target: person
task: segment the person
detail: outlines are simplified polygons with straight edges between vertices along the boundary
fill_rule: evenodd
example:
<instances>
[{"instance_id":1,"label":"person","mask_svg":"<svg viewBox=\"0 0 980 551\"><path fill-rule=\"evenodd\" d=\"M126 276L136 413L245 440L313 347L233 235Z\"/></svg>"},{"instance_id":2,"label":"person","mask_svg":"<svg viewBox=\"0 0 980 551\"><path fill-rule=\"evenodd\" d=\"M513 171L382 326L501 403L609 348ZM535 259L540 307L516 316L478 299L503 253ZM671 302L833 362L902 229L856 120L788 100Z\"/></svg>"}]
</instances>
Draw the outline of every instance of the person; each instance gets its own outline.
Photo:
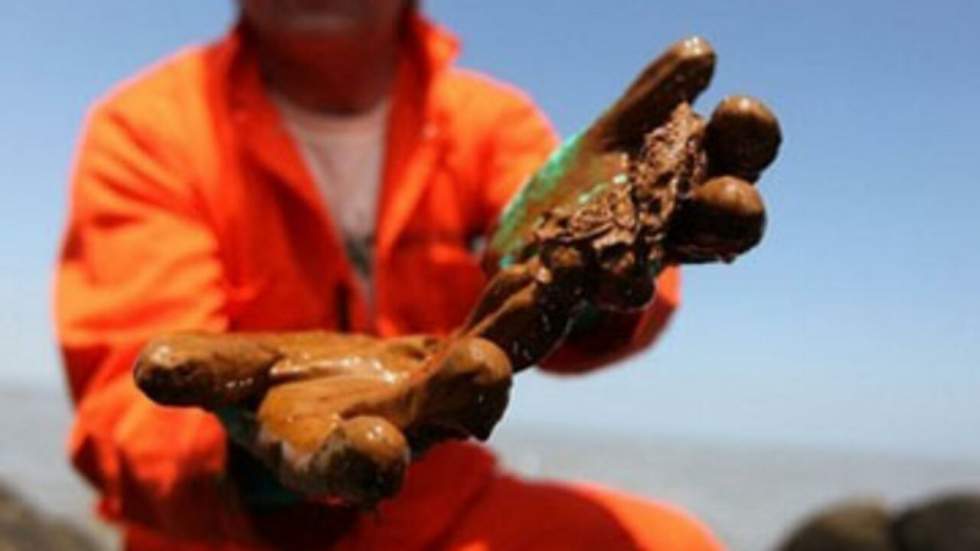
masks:
<instances>
[{"instance_id":1,"label":"person","mask_svg":"<svg viewBox=\"0 0 980 551\"><path fill-rule=\"evenodd\" d=\"M99 492L98 513L122 526L125 549L596 549L712 550L721 546L704 525L681 510L598 487L529 482L499 470L490 451L471 443L445 443L431 450L410 468L401 492L372 513L314 501L257 504L259 468L229 440L217 418L201 410L162 408L140 395L130 374L135 356L148 338L165 331L284 331L317 328L391 336L422 332L443 334L462 322L486 280L479 263L479 242L511 195L557 144L552 128L526 95L486 76L453 66L458 44L448 32L428 21L412 0L315 0L285 3L270 0L240 0L238 21L227 36L207 46L188 49L119 87L90 111L72 178L69 215L57 270L55 319L76 416L68 443L72 463ZM647 311L602 320L594 338L569 343L541 368L562 372L585 372L650 345L679 301L679 272L671 267L659 276L657 295Z\"/></svg>"}]
</instances>

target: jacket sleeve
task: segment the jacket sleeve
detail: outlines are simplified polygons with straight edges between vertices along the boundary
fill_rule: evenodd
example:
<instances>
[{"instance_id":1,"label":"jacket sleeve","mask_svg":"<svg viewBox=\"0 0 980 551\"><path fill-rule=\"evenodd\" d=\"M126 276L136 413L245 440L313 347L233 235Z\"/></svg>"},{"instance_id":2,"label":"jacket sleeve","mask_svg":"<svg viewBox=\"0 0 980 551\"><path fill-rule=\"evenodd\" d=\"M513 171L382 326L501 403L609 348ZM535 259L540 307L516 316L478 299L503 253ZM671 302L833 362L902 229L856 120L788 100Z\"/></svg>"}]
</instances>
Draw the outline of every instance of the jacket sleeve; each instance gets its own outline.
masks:
<instances>
[{"instance_id":1,"label":"jacket sleeve","mask_svg":"<svg viewBox=\"0 0 980 551\"><path fill-rule=\"evenodd\" d=\"M622 314L603 312L595 323L591 324L588 332L570 339L542 363L541 368L558 373L581 373L611 364L642 350L653 343L665 327L680 301L680 269L670 266L658 276L656 296L650 306L641 312ZM491 130L485 167L487 172L483 181L488 182L484 199L492 221L496 218L527 178L541 166L558 143L556 136L545 117L527 97L509 90L502 101L498 116Z\"/></svg>"},{"instance_id":2,"label":"jacket sleeve","mask_svg":"<svg viewBox=\"0 0 980 551\"><path fill-rule=\"evenodd\" d=\"M60 348L76 410L68 450L75 467L101 492L100 511L104 517L178 535L213 534L228 522L231 497L221 480L227 444L217 419L201 410L160 407L143 397L133 382L131 367L141 345L157 332L188 329L218 331L226 328L222 272L215 238L196 205L187 170L182 170L172 148L109 108L101 107L91 113L72 175L69 215L56 270L55 315Z\"/></svg>"}]
</instances>

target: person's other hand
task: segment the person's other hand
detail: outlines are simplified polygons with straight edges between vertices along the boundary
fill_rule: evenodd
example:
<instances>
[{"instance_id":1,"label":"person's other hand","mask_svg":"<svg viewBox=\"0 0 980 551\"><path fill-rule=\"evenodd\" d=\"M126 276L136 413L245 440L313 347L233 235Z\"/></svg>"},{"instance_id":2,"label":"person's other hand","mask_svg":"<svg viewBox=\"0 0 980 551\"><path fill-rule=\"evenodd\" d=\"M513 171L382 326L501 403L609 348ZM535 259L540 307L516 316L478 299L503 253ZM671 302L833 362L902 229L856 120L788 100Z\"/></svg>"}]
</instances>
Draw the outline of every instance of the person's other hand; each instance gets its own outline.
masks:
<instances>
[{"instance_id":1,"label":"person's other hand","mask_svg":"<svg viewBox=\"0 0 980 551\"><path fill-rule=\"evenodd\" d=\"M450 438L487 438L507 405L512 370L504 353L495 345L478 337L443 340L422 336L387 339L319 332L274 334L178 334L157 338L144 348L135 367L136 384L148 397L163 405L203 407L218 414L233 440L256 455L285 487L305 496L367 507L396 493L410 459L438 441Z\"/></svg>"},{"instance_id":2,"label":"person's other hand","mask_svg":"<svg viewBox=\"0 0 980 551\"><path fill-rule=\"evenodd\" d=\"M504 211L489 243L484 266L495 277L467 325L469 333L493 340L508 352L515 371L541 361L563 341L575 319L582 335L593 331L603 312L618 313L636 311L648 305L655 293L655 276L670 264L730 261L759 243L765 226L765 208L754 183L776 156L782 136L776 117L759 100L735 95L721 102L707 122L692 110L691 103L707 86L714 71L715 53L704 39L691 38L676 44L646 68L618 101L585 130L569 139L529 181Z\"/></svg>"}]
</instances>

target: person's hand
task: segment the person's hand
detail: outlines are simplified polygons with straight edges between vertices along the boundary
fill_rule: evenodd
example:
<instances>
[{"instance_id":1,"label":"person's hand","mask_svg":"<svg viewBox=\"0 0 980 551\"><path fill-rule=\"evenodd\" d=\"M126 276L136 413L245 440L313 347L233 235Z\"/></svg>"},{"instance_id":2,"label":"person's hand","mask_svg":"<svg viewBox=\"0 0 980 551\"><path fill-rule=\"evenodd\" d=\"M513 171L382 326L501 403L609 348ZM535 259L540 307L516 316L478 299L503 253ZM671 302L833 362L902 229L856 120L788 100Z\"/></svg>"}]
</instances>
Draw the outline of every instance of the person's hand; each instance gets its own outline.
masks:
<instances>
[{"instance_id":1,"label":"person's hand","mask_svg":"<svg viewBox=\"0 0 980 551\"><path fill-rule=\"evenodd\" d=\"M669 264L731 261L761 241L766 217L761 197L753 184L775 157L782 137L776 118L759 100L735 95L721 102L707 122L694 112L690 105L711 80L716 56L706 40L691 38L678 43L647 67L619 100L584 131L570 138L528 182L504 211L490 239L484 265L493 278L465 330L495 342L507 351L515 371L541 361L564 340L573 321L600 317L596 313L634 311L647 305L654 295L655 276Z\"/></svg>"},{"instance_id":2,"label":"person's hand","mask_svg":"<svg viewBox=\"0 0 980 551\"><path fill-rule=\"evenodd\" d=\"M220 417L233 440L256 455L285 487L308 497L367 507L396 493L411 457L444 438L487 438L506 407L512 374L506 355L495 345L478 337L443 340L424 336L387 339L319 332L273 334L178 334L157 338L144 348L135 367L136 384L148 397L164 405L204 407Z\"/></svg>"}]
</instances>

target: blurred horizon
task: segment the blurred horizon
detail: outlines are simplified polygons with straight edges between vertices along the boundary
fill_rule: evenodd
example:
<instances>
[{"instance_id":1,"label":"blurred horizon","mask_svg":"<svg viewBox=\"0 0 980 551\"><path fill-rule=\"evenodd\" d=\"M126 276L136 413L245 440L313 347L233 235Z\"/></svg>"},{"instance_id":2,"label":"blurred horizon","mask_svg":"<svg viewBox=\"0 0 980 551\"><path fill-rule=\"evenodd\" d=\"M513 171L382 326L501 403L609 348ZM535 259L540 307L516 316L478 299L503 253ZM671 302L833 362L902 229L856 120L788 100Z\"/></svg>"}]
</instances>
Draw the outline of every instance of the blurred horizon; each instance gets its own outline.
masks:
<instances>
[{"instance_id":1,"label":"blurred horizon","mask_svg":"<svg viewBox=\"0 0 980 551\"><path fill-rule=\"evenodd\" d=\"M665 435L721 442L761 442L816 448L862 450L919 456L980 459L980 294L971 286L980 279L980 238L980 186L977 177L980 71L970 54L980 50L980 2L946 0L928 5L899 5L884 2L791 4L772 1L717 3L479 2L472 0L427 0L425 11L462 37L461 63L528 91L564 136L587 124L654 55L691 33L708 37L720 55L714 83L695 107L705 114L726 94L747 93L764 99L780 118L785 139L779 158L760 183L769 211L768 235L759 248L730 266L701 266L685 269L683 307L655 349L606 371L577 379L521 374L503 426L546 426L571 437L602 431L651 437ZM0 387L60 388L63 383L50 326L50 276L65 210L65 194L73 153L87 106L121 81L180 48L220 37L235 16L232 1L199 3L107 0L96 5L55 0L42 3L14 3L0 24L0 60L8 75L0 96L6 111L0 130L0 164L6 168L0 214L7 223L0 245L0 336L11 364L0 371Z\"/></svg>"}]
</instances>

